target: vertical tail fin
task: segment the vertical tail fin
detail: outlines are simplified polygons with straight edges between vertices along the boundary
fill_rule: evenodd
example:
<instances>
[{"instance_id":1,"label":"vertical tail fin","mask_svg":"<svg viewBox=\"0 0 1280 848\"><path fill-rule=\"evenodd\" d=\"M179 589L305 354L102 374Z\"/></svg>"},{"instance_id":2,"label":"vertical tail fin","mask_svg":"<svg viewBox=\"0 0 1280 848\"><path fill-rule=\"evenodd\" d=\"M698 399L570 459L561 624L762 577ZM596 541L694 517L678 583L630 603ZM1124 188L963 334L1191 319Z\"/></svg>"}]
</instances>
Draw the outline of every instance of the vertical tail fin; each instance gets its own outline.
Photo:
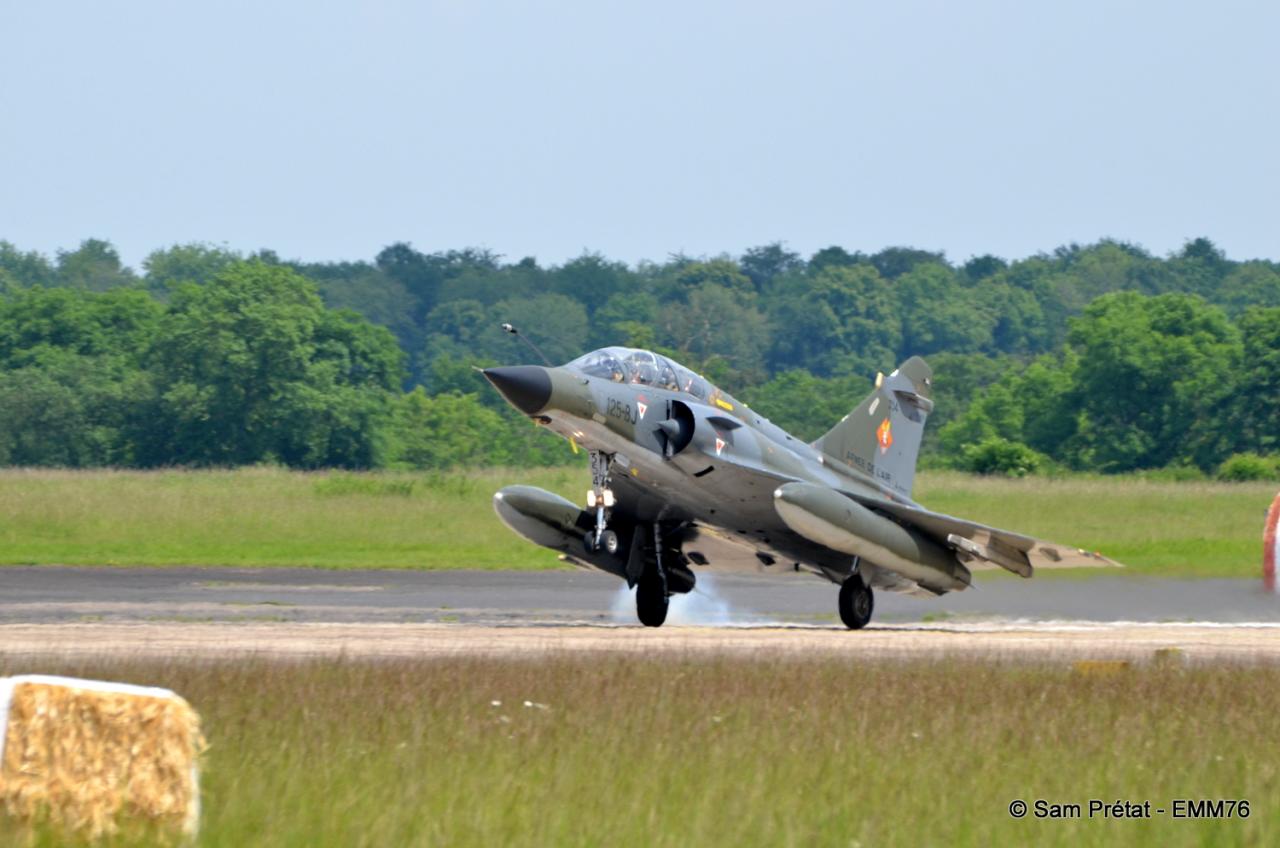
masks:
<instances>
[{"instance_id":1,"label":"vertical tail fin","mask_svg":"<svg viewBox=\"0 0 1280 848\"><path fill-rule=\"evenodd\" d=\"M874 391L814 445L826 455L866 473L899 494L910 497L925 420L932 409L932 371L923 359L913 356L888 376L878 375Z\"/></svg>"}]
</instances>

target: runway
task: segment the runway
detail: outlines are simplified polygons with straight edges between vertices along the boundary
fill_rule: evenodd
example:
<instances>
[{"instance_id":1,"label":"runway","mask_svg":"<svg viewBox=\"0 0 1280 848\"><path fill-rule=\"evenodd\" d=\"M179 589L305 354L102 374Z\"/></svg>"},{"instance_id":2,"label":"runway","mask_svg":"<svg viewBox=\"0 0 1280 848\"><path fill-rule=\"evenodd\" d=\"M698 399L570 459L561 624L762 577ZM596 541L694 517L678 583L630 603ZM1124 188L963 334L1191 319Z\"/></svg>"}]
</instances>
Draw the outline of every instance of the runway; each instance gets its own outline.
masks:
<instances>
[{"instance_id":1,"label":"runway","mask_svg":"<svg viewBox=\"0 0 1280 848\"><path fill-rule=\"evenodd\" d=\"M1280 600L1245 580L1166 580L1108 575L1028 581L998 577L973 590L928 600L879 593L873 626L853 634L839 625L834 612L836 587L806 576L715 575L690 597L675 599L668 625L656 630L636 626L629 594L616 578L585 572L484 572L328 571L299 569L10 567L0 571L0 653L12 660L28 657L132 657L185 659L346 657L389 658L607 653L655 655L715 654L758 658L824 656L875 659L993 658L1052 661L1090 659L1280 662Z\"/></svg>"},{"instance_id":2,"label":"runway","mask_svg":"<svg viewBox=\"0 0 1280 848\"><path fill-rule=\"evenodd\" d=\"M0 623L203 622L458 623L485 625L631 624L635 621L632 603L619 579L588 571L340 571L305 569L54 567L0 567ZM1258 580L1194 580L1147 578L1097 572L1081 577L1055 575L1027 580L1001 574L979 574L970 590L927 599L877 592L874 624L888 624L1027 620L1032 621L1280 623L1280 597L1264 592ZM836 586L816 577L794 574L771 575L703 574L693 595L673 598L671 622L691 624L836 624Z\"/></svg>"}]
</instances>

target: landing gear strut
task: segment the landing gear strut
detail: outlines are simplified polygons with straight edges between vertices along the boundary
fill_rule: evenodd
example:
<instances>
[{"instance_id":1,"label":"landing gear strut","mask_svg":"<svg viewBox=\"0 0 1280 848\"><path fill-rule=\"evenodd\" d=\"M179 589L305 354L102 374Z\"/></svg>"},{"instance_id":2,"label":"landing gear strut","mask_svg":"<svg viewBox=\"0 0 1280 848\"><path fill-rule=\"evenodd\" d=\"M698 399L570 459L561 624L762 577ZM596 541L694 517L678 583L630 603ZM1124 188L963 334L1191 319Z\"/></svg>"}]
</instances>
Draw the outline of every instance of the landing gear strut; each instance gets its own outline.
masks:
<instances>
[{"instance_id":1,"label":"landing gear strut","mask_svg":"<svg viewBox=\"0 0 1280 848\"><path fill-rule=\"evenodd\" d=\"M595 529L586 534L584 541L587 551L593 553L603 549L610 554L616 554L619 547L619 540L615 532L607 529L609 514L615 502L614 494L609 485L614 455L598 451L591 451L589 456L592 476L592 489L587 493L588 508L595 508Z\"/></svg>"},{"instance_id":2,"label":"landing gear strut","mask_svg":"<svg viewBox=\"0 0 1280 848\"><path fill-rule=\"evenodd\" d=\"M865 582L860 572L856 570L842 584L839 592L838 605L839 614L842 621L848 628L854 630L863 628L871 620L874 604L872 590Z\"/></svg>"}]
</instances>

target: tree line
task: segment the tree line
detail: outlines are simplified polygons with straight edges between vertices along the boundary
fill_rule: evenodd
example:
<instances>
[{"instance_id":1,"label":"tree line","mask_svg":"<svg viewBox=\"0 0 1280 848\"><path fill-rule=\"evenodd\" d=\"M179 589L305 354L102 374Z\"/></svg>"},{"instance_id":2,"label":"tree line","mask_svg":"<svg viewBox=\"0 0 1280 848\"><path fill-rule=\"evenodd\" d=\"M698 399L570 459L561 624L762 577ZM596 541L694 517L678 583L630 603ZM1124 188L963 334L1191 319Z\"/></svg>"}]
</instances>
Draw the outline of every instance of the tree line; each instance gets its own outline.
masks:
<instances>
[{"instance_id":1,"label":"tree line","mask_svg":"<svg viewBox=\"0 0 1280 848\"><path fill-rule=\"evenodd\" d=\"M93 238L52 258L0 241L0 464L98 466L221 465L275 461L297 467L416 467L565 462L572 454L507 409L474 368L530 358L498 325L512 320L557 363L608 343L655 348L701 372L795 434L814 439L849 410L879 372L916 353L928 357L935 370L936 412L927 432L925 463L1010 473L1052 468L1117 472L1163 468L1214 471L1236 454L1261 457L1252 467L1274 470L1280 404L1280 264L1264 260L1234 261L1203 237L1162 258L1118 240L1071 246L1011 262L991 255L951 264L941 253L895 246L869 255L831 246L806 258L774 242L736 256L688 257L628 265L591 252L555 266L474 249L425 253L403 242L389 245L368 262L285 261L269 250L248 255L202 243L154 250L136 271L125 266L110 243Z\"/></svg>"}]
</instances>

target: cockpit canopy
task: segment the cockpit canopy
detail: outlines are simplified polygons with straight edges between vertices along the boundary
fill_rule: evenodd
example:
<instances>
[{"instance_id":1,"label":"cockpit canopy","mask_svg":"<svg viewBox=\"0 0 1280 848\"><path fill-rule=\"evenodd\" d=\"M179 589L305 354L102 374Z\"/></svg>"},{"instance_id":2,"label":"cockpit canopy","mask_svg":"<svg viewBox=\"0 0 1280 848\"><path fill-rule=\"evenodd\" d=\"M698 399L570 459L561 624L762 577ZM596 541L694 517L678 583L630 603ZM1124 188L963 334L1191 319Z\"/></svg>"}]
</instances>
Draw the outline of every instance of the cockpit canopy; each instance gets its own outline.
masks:
<instances>
[{"instance_id":1,"label":"cockpit canopy","mask_svg":"<svg viewBox=\"0 0 1280 848\"><path fill-rule=\"evenodd\" d=\"M710 391L706 381L698 375L664 357L645 350L619 347L606 347L587 354L572 361L567 365L590 376L622 383L645 385L688 394L705 401Z\"/></svg>"}]
</instances>

